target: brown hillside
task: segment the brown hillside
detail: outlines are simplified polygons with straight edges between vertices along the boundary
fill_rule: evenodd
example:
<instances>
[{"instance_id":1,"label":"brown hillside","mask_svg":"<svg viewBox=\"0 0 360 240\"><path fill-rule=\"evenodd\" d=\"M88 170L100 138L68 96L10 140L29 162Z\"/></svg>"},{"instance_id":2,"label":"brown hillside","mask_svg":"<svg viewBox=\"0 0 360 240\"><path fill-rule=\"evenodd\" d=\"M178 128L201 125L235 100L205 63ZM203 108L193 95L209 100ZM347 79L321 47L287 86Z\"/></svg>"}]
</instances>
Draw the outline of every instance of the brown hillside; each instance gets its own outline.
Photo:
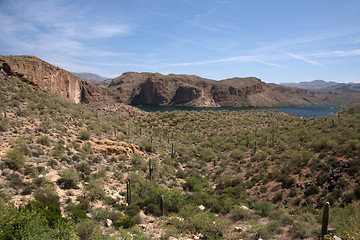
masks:
<instances>
[{"instance_id":1,"label":"brown hillside","mask_svg":"<svg viewBox=\"0 0 360 240\"><path fill-rule=\"evenodd\" d=\"M34 56L6 56L0 55L0 62L3 66L5 62L10 67L10 71L36 86L40 89L49 91L56 94L62 98L67 99L75 103L86 103L105 100L109 98L109 94L108 90L95 85L81 78L75 76L69 72L48 63Z\"/></svg>"},{"instance_id":2,"label":"brown hillside","mask_svg":"<svg viewBox=\"0 0 360 240\"><path fill-rule=\"evenodd\" d=\"M205 107L226 106L264 106L285 105L316 104L329 103L329 99L322 96L318 96L313 94L308 90L287 87L274 84L266 84L259 79L254 77L242 78L235 78L218 81L203 78L191 75L178 75L172 74L168 75L164 75L157 73L142 73L128 72L114 79L110 85L109 88L116 99L126 103L140 105L144 104L159 105L189 105Z\"/></svg>"}]
</instances>

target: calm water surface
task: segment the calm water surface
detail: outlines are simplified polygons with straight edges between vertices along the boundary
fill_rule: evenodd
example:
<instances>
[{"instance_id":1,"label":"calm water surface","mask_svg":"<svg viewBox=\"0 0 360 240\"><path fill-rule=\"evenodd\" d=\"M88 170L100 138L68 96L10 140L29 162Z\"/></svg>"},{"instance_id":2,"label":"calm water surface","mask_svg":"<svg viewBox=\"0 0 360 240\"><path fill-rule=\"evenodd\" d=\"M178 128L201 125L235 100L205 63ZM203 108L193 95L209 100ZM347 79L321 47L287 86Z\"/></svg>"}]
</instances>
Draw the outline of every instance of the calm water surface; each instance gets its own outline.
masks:
<instances>
[{"instance_id":1,"label":"calm water surface","mask_svg":"<svg viewBox=\"0 0 360 240\"><path fill-rule=\"evenodd\" d=\"M221 110L236 111L246 110L265 109L271 109L304 118L307 118L315 116L317 117L322 116L335 116L339 110L334 108L338 106L333 104L331 105L309 105L291 106L269 107L217 107L219 108L213 107L188 107L166 106L144 105L138 106L134 106L145 111L150 112L160 111L160 112L181 110L182 111L197 111L208 110L217 111Z\"/></svg>"}]
</instances>

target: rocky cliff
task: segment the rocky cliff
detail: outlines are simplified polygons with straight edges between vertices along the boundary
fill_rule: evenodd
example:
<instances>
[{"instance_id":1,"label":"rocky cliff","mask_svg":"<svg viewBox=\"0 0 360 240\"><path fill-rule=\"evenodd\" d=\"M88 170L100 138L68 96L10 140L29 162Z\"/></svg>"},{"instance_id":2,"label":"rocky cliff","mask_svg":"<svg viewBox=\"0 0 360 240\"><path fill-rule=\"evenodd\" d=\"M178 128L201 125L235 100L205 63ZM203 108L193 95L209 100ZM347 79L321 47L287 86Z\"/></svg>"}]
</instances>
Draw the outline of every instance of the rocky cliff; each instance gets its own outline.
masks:
<instances>
[{"instance_id":1,"label":"rocky cliff","mask_svg":"<svg viewBox=\"0 0 360 240\"><path fill-rule=\"evenodd\" d=\"M286 105L311 104L329 103L328 99L321 97L317 97L307 90L287 87L274 84L266 84L259 79L254 77L242 78L234 78L218 81L203 78L191 75L164 75L157 73L140 73L128 72L113 80L109 87L112 93L118 100L131 104L172 105L189 105L206 107L225 106L263 106Z\"/></svg>"},{"instance_id":2,"label":"rocky cliff","mask_svg":"<svg viewBox=\"0 0 360 240\"><path fill-rule=\"evenodd\" d=\"M109 90L97 86L81 78L75 76L69 72L54 66L36 57L30 56L4 56L0 55L0 61L3 70L8 72L7 75L15 75L28 82L40 89L52 92L62 98L67 99L75 103L85 102L86 103L105 100L109 98Z\"/></svg>"}]
</instances>

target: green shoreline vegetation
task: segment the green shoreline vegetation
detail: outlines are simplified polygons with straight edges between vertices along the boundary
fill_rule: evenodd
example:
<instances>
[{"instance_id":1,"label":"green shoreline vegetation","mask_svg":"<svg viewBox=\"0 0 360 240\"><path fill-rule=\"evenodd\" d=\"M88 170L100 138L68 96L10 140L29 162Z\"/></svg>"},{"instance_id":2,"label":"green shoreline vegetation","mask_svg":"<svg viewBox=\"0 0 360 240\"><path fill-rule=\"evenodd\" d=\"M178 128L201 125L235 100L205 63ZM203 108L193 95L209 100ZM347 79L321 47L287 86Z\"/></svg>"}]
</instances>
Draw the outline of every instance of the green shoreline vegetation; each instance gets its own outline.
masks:
<instances>
[{"instance_id":1,"label":"green shoreline vegetation","mask_svg":"<svg viewBox=\"0 0 360 240\"><path fill-rule=\"evenodd\" d=\"M0 190L0 239L115 239L119 237L126 239L150 239L138 226L143 222L140 211L167 222L163 227L161 239L199 233L205 239L252 239L256 236L267 240L282 235L296 239L317 238L321 235L321 214L326 201L330 203L329 227L332 233L344 239L359 239L360 203L360 120L359 105L342 106L343 111L336 117L300 118L271 110L225 111L183 111L143 113L132 115L105 115L88 110L91 106L76 105L57 98L51 94L35 90L16 78L0 80L0 133L9 135L8 142L9 146L0 161L0 170L10 172ZM96 153L94 145L101 139L140 146L138 152L127 155L123 153L109 155ZM107 195L103 187L111 182L117 182L125 186L126 179L131 179L131 204ZM12 203L12 193L34 197L25 204L16 207ZM44 177L50 169L59 171L60 178L56 182ZM103 227L105 219L111 219L113 232L106 232ZM56 188L65 190L68 198L65 204L57 193ZM107 208L97 208L92 205L96 201L102 202ZM234 225L245 226L243 231L237 232L232 230ZM72 195L80 189L82 193L73 200ZM120 193L124 198L127 194L125 190ZM206 210L198 209L201 204ZM151 181L148 175L151 169Z\"/></svg>"}]
</instances>

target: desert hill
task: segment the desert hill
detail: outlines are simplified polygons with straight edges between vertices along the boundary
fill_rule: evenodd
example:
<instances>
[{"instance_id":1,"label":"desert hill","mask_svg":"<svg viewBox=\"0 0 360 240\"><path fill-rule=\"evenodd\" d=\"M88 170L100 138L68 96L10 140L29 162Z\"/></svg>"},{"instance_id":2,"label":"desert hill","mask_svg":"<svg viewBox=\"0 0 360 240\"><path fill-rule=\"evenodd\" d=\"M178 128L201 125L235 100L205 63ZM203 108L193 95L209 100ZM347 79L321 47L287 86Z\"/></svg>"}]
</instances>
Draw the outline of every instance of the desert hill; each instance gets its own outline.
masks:
<instances>
[{"instance_id":1,"label":"desert hill","mask_svg":"<svg viewBox=\"0 0 360 240\"><path fill-rule=\"evenodd\" d=\"M121 102L127 104L141 105L145 104L156 105L186 105L202 107L237 106L268 106L291 105L326 104L330 103L334 104L356 102L360 101L359 84L346 85L341 84L325 89L303 89L283 86L275 84L268 84L255 77L239 78L234 78L217 81L193 75L177 75L173 74L165 75L158 73L145 73L127 72L116 78L103 81L96 84L76 76L71 73L32 56L0 56L0 62L3 70L7 66L9 75L13 74L30 83L39 89L52 92L75 103Z\"/></svg>"},{"instance_id":2,"label":"desert hill","mask_svg":"<svg viewBox=\"0 0 360 240\"><path fill-rule=\"evenodd\" d=\"M3 67L5 63L10 69L7 74L15 74L25 80L32 83L33 85L42 90L46 90L56 94L61 97L69 100L75 103L87 103L97 101L103 101L109 99L109 94L108 90L100 87L81 78L75 76L69 72L54 66L36 57L30 56L6 56L0 55L0 63Z\"/></svg>"},{"instance_id":3,"label":"desert hill","mask_svg":"<svg viewBox=\"0 0 360 240\"><path fill-rule=\"evenodd\" d=\"M254 77L244 78L235 78L218 81L203 78L191 75L164 75L157 73L142 73L128 72L114 79L109 87L116 99L131 104L178 105L190 105L206 107L223 106L265 106L284 105L323 104L331 102L328 98L311 94L309 90L300 89L287 87L274 84L266 84L259 79Z\"/></svg>"},{"instance_id":4,"label":"desert hill","mask_svg":"<svg viewBox=\"0 0 360 240\"><path fill-rule=\"evenodd\" d=\"M325 201L331 202L330 217L331 232L345 239L358 229L360 193L359 180L360 169L359 114L354 106L336 117L301 118L270 110L242 111L186 111L125 114L117 114L118 103L109 101L105 109L103 103L76 104L57 92L45 91L40 88L43 79L35 79L18 72L4 61L0 65L0 220L0 239L10 239L20 233L39 239L220 239L317 239L321 228L320 218ZM190 89L212 82L195 76L178 76L185 89L185 78ZM149 73L139 85L149 81L149 85L158 81L162 84L162 76ZM261 81L255 78L246 80L254 86L252 91L260 91ZM134 74L133 80L134 85L141 74ZM127 195L127 185L131 190L131 201ZM43 66L35 61L34 69ZM234 85L238 79L231 79L229 84ZM233 88L241 89L240 83Z\"/></svg>"}]
</instances>

